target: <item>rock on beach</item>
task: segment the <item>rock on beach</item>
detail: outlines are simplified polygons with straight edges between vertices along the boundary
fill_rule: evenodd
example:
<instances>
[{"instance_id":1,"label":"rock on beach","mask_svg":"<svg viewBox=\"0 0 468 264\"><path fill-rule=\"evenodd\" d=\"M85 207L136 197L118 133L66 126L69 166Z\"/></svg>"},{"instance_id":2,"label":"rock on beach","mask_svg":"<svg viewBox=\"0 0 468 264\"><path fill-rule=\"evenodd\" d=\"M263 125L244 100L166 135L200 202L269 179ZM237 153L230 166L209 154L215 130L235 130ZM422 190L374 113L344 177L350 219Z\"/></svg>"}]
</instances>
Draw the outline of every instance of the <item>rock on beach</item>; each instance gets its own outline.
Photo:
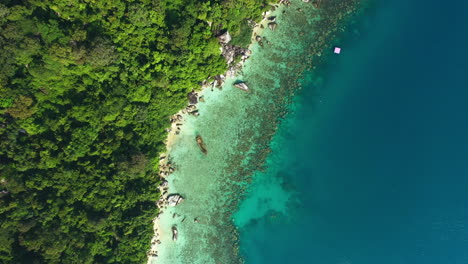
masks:
<instances>
[{"instance_id":1,"label":"rock on beach","mask_svg":"<svg viewBox=\"0 0 468 264\"><path fill-rule=\"evenodd\" d=\"M184 199L181 195L177 194L169 194L167 198L168 205L173 207L176 206L184 201Z\"/></svg>"}]
</instances>

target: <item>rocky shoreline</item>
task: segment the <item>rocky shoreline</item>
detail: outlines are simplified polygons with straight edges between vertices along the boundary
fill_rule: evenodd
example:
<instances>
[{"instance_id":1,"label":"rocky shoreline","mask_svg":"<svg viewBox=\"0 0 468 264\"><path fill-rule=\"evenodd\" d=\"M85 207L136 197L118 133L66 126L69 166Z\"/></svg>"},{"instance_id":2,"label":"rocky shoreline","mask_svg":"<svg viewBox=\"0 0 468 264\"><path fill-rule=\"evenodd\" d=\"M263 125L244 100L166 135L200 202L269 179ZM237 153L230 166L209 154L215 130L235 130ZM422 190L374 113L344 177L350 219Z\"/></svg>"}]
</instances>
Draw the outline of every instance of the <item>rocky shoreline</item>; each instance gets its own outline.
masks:
<instances>
[{"instance_id":1,"label":"rocky shoreline","mask_svg":"<svg viewBox=\"0 0 468 264\"><path fill-rule=\"evenodd\" d=\"M147 253L149 263L158 256L157 246L161 244L160 235L162 230L158 224L161 215L168 206L176 206L182 202L184 198L178 194L169 193L168 181L164 179L175 171L175 166L171 162L167 153L160 155L159 166L159 175L162 179L162 183L158 187L161 194L160 198L156 203L160 213L153 219L154 227L154 235L151 241L151 248ZM221 55L225 58L228 65L228 70L223 74L212 77L202 83L201 91L208 88L221 88L224 84L226 78L235 76L238 71L241 70L244 63L251 55L251 50L234 46L229 44L231 38L227 31L217 38L221 45ZM198 102L204 102L204 98L197 91L192 91L188 96L189 105L171 117L171 127L167 129L168 135L166 142L166 149L170 149L176 137L179 133L184 123L184 115L191 115L198 116L199 114L197 107ZM171 229L173 241L177 241L178 233L177 227L174 225ZM206 154L206 150L201 141L201 135L195 139L200 146L202 152ZM238 56L241 56L241 61L234 64L234 59ZM193 222L199 222L195 218Z\"/></svg>"},{"instance_id":2,"label":"rocky shoreline","mask_svg":"<svg viewBox=\"0 0 468 264\"><path fill-rule=\"evenodd\" d=\"M204 102L203 90L207 89L222 88L227 77L235 77L242 68L246 60L250 57L252 53L249 48L257 41L262 48L266 44L270 44L270 42L260 35L262 35L263 30L268 29L273 31L279 26L276 21L276 16L273 16L271 11L263 12L263 17L262 21L258 23L252 22L254 29L251 38L251 43L248 48L242 48L229 44L231 39L229 32L223 32L217 37L220 44L221 54L225 58L228 65L228 70L223 74L211 77L202 82L201 92L192 91L188 96L188 106L183 109L171 117L171 127L167 129L168 135L166 142L166 149L170 150L184 123L184 116L189 115L199 116L197 107L198 103ZM148 263L154 263L158 256L158 247L161 243L160 238L162 234L166 235L171 235L173 241L177 241L178 233L177 226L173 225L170 230L161 230L159 223L160 217L169 206L176 206L186 199L179 194L170 192L166 178L175 171L177 166L173 163L167 153L160 155L159 171L159 175L162 179L162 183L158 187L161 194L160 199L156 202L160 213L153 219L154 227L154 235L151 242L151 249L147 252L148 258ZM292 4L287 0L280 0L277 4L272 4L273 8L273 12L281 12L280 7L288 7ZM207 155L207 151L200 134L192 140L200 146L200 151ZM244 81L240 80L232 85L244 91L249 92L250 88ZM240 61L236 63L235 59L240 57ZM198 223L198 219L194 218L194 223ZM314 6L317 1L311 1Z\"/></svg>"}]
</instances>

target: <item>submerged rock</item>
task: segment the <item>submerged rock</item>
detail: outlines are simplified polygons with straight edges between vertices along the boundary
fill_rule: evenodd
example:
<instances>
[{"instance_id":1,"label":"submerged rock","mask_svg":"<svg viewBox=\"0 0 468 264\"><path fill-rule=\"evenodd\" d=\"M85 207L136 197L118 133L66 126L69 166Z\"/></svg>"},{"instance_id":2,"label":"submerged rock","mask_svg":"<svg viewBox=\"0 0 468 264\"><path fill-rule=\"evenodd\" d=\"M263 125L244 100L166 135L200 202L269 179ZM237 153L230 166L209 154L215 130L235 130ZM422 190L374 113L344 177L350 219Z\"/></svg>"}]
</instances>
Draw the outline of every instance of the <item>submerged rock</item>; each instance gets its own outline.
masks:
<instances>
[{"instance_id":1,"label":"submerged rock","mask_svg":"<svg viewBox=\"0 0 468 264\"><path fill-rule=\"evenodd\" d=\"M244 91L249 91L249 88L245 82L239 82L234 84L235 87L240 89Z\"/></svg>"},{"instance_id":2,"label":"submerged rock","mask_svg":"<svg viewBox=\"0 0 468 264\"><path fill-rule=\"evenodd\" d=\"M198 111L199 110L196 110L189 113L190 114L195 116L199 116L200 115Z\"/></svg>"},{"instance_id":3,"label":"submerged rock","mask_svg":"<svg viewBox=\"0 0 468 264\"><path fill-rule=\"evenodd\" d=\"M312 5L315 7L313 8L319 9L321 4L321 0L316 0L312 2Z\"/></svg>"},{"instance_id":4,"label":"submerged rock","mask_svg":"<svg viewBox=\"0 0 468 264\"><path fill-rule=\"evenodd\" d=\"M168 205L173 207L176 206L184 201L184 199L181 195L177 194L169 194L167 198Z\"/></svg>"},{"instance_id":5,"label":"submerged rock","mask_svg":"<svg viewBox=\"0 0 468 264\"><path fill-rule=\"evenodd\" d=\"M177 226L172 226L172 237L173 241L177 241L178 237L178 231L176 227Z\"/></svg>"},{"instance_id":6,"label":"submerged rock","mask_svg":"<svg viewBox=\"0 0 468 264\"><path fill-rule=\"evenodd\" d=\"M270 30L274 31L277 27L277 23L273 22L269 23L268 22L268 26Z\"/></svg>"}]
</instances>

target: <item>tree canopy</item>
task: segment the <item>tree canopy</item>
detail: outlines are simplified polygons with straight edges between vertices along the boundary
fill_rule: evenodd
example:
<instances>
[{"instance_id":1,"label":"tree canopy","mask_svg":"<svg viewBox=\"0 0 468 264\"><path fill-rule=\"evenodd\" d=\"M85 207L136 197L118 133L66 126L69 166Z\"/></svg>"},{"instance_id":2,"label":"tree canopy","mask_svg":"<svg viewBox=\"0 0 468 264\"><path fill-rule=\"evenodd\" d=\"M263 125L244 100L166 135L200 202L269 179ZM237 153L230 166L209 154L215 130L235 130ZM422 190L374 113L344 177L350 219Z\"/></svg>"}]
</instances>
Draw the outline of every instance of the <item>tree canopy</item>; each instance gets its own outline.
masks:
<instances>
[{"instance_id":1,"label":"tree canopy","mask_svg":"<svg viewBox=\"0 0 468 264\"><path fill-rule=\"evenodd\" d=\"M0 166L0 263L140 263L145 261L152 233L151 219L156 215L158 153L164 149L165 130L169 125L169 117L185 105L187 93L200 86L202 80L225 71L226 66L213 32L220 29L232 31L233 39L244 37L246 20L258 20L267 3L263 0L133 0L129 1L79 0L5 0L0 3Z\"/></svg>"}]
</instances>

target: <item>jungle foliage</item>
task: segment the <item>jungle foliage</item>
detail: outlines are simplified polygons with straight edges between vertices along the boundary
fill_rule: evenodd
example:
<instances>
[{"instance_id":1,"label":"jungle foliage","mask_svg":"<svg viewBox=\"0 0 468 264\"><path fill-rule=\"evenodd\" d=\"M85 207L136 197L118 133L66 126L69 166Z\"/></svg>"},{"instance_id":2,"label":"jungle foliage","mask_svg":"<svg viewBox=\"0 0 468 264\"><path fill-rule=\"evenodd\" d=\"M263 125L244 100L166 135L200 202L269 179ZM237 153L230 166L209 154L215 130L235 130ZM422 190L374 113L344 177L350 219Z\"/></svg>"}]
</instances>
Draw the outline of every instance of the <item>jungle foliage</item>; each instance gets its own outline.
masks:
<instances>
[{"instance_id":1,"label":"jungle foliage","mask_svg":"<svg viewBox=\"0 0 468 264\"><path fill-rule=\"evenodd\" d=\"M267 3L263 0L39 0L1 0L0 5L0 252L0 263L141 263L145 261L152 233L152 219L156 214L155 202L159 195L156 191L158 153L164 149L165 130L169 125L169 117L185 105L188 92L197 88L202 80L225 71L225 61L220 55L219 44L213 32L227 30L245 38L240 27L245 27L247 20L258 20Z\"/></svg>"}]
</instances>

